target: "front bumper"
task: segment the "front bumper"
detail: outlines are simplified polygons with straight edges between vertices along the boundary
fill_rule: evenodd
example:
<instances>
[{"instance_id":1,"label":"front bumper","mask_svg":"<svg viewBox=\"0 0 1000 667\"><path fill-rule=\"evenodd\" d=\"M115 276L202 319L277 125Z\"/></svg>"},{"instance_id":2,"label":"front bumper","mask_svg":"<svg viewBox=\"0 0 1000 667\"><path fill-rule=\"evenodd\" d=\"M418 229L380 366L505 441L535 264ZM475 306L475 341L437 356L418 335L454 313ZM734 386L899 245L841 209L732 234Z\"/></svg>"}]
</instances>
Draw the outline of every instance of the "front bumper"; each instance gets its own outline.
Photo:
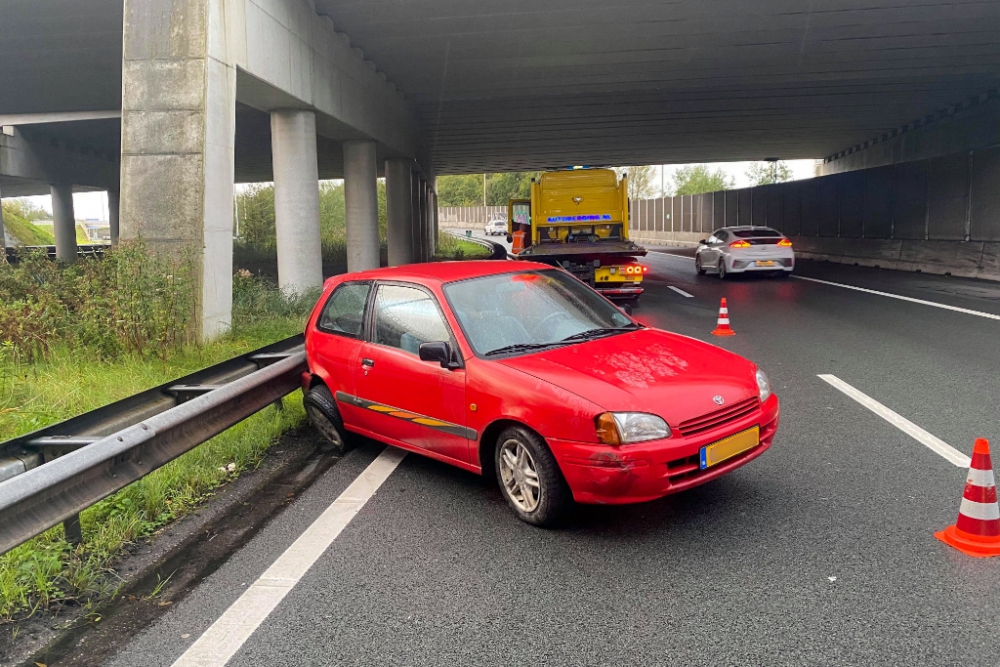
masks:
<instances>
[{"instance_id":1,"label":"front bumper","mask_svg":"<svg viewBox=\"0 0 1000 667\"><path fill-rule=\"evenodd\" d=\"M591 504L625 504L649 501L688 489L715 479L751 461L770 447L778 426L780 409L777 397L772 395L757 411L717 429L690 437L675 435L666 439L616 447L553 439L547 439L576 501ZM760 443L752 449L702 471L698 461L701 448L728 436L755 426L760 425Z\"/></svg>"}]
</instances>

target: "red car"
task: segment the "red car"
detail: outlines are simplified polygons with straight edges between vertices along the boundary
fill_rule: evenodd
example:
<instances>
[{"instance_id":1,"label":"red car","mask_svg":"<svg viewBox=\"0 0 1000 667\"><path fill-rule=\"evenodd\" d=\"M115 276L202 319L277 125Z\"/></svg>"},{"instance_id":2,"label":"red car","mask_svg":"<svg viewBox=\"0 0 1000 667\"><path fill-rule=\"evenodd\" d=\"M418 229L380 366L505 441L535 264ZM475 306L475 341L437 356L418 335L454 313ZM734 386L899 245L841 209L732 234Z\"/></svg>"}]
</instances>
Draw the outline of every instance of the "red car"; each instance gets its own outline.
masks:
<instances>
[{"instance_id":1,"label":"red car","mask_svg":"<svg viewBox=\"0 0 1000 667\"><path fill-rule=\"evenodd\" d=\"M771 445L779 421L779 404L764 373L744 358L694 339L643 326L568 272L529 262L474 261L412 265L337 276L328 280L305 329L309 371L303 377L306 411L323 436L341 448L353 432L497 479L508 504L521 519L537 525L552 525L574 501L607 504L644 502L693 487L723 475L757 457Z\"/></svg>"}]
</instances>

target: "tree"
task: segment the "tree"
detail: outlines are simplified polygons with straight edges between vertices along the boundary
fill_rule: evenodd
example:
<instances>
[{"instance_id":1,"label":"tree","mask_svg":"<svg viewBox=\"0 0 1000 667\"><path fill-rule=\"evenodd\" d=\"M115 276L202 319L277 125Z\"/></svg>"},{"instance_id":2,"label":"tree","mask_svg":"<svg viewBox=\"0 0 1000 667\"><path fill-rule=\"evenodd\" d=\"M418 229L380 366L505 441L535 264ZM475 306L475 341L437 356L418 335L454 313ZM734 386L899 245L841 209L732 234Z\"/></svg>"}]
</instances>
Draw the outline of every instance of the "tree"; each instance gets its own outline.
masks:
<instances>
[{"instance_id":1,"label":"tree","mask_svg":"<svg viewBox=\"0 0 1000 667\"><path fill-rule=\"evenodd\" d=\"M440 206L475 206L483 204L483 175L457 175L439 176L437 180L437 186L438 202Z\"/></svg>"},{"instance_id":2,"label":"tree","mask_svg":"<svg viewBox=\"0 0 1000 667\"><path fill-rule=\"evenodd\" d=\"M792 171L784 161L776 160L778 161L753 162L745 173L753 186L777 183L788 181L792 179Z\"/></svg>"},{"instance_id":3,"label":"tree","mask_svg":"<svg viewBox=\"0 0 1000 667\"><path fill-rule=\"evenodd\" d=\"M710 170L707 165L699 164L678 168L671 176L673 183L674 196L699 194L730 189L735 186L735 180L729 176L721 169Z\"/></svg>"},{"instance_id":4,"label":"tree","mask_svg":"<svg viewBox=\"0 0 1000 667\"><path fill-rule=\"evenodd\" d=\"M491 206L506 206L510 199L526 199L530 197L530 187L532 179L542 172L509 172L507 173L491 174L487 176L487 203Z\"/></svg>"},{"instance_id":5,"label":"tree","mask_svg":"<svg viewBox=\"0 0 1000 667\"><path fill-rule=\"evenodd\" d=\"M657 192L654 183L655 173L654 166L642 166L620 167L615 168L616 173L621 177L624 173L628 173L629 183L629 199L643 199L652 198Z\"/></svg>"}]
</instances>

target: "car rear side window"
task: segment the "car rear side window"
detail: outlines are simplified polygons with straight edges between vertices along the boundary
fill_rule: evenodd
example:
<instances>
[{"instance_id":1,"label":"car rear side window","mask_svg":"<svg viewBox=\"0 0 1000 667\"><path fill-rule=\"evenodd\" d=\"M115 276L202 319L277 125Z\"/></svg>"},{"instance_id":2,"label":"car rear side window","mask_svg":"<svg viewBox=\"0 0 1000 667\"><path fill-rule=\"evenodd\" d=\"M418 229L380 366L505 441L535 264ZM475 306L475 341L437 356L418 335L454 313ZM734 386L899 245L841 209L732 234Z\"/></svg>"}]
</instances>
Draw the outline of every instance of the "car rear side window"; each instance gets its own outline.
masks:
<instances>
[{"instance_id":1,"label":"car rear side window","mask_svg":"<svg viewBox=\"0 0 1000 667\"><path fill-rule=\"evenodd\" d=\"M431 342L449 342L451 337L448 329L433 298L421 289L399 285L380 285L375 299L374 320L374 343L396 348L417 355L420 343Z\"/></svg>"},{"instance_id":2,"label":"car rear side window","mask_svg":"<svg viewBox=\"0 0 1000 667\"><path fill-rule=\"evenodd\" d=\"M363 327L365 306L372 285L366 282L360 283L345 283L336 288L324 307L318 322L318 328L326 332L355 337L361 337Z\"/></svg>"}]
</instances>

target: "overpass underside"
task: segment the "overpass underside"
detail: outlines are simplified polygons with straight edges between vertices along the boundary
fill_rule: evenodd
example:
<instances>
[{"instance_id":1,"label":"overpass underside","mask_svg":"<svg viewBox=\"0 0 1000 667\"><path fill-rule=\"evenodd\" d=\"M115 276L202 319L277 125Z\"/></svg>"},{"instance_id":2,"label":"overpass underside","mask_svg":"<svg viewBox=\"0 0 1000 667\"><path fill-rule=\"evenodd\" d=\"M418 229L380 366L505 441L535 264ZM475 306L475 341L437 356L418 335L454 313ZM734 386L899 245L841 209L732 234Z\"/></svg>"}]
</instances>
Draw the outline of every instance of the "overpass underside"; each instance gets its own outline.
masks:
<instances>
[{"instance_id":1,"label":"overpass underside","mask_svg":"<svg viewBox=\"0 0 1000 667\"><path fill-rule=\"evenodd\" d=\"M975 179L995 177L977 167L998 142L996 89L1000 84L1000 8L997 3L831 0L819 6L788 0L694 2L465 0L178 0L51 0L42 11L36 1L11 0L0 22L0 190L4 196L52 192L58 202L56 228L72 223L72 190L107 190L122 238L142 238L154 251L193 246L200 255L202 332L212 336L228 327L231 307L233 183L274 180L280 283L296 291L320 284L317 179L345 178L350 269L378 263L375 178L387 177L390 263L427 259L434 241L434 174L552 168L572 164L638 164L779 158L825 158L823 183L837 183L837 220L850 220L852 207L884 206L874 193L892 171L893 220L889 240L976 243L987 186ZM894 212L926 182L924 239L896 236L914 233ZM849 222L832 237L825 222L815 238L837 238L843 247L871 240L871 224L857 238ZM938 207L933 192L955 192L968 182L971 193ZM954 238L961 201L968 203L963 238ZM864 176L836 178L831 174L867 169ZM823 216L834 203L817 194ZM950 230L948 240L936 237L938 226Z\"/></svg>"}]
</instances>

